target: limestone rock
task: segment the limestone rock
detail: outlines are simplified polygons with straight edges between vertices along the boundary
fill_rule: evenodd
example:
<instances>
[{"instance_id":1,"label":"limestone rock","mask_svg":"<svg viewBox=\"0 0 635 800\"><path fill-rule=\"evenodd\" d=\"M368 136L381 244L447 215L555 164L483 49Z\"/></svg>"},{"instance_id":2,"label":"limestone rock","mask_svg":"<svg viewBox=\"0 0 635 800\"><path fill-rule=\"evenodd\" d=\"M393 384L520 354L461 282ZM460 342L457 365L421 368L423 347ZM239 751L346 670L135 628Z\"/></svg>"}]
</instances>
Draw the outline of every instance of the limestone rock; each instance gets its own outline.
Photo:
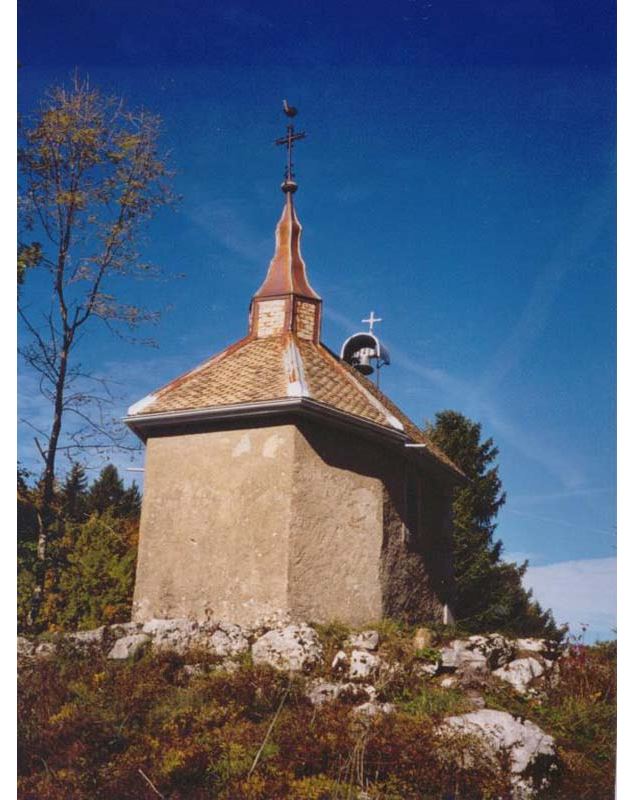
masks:
<instances>
[{"instance_id":1,"label":"limestone rock","mask_svg":"<svg viewBox=\"0 0 635 800\"><path fill-rule=\"evenodd\" d=\"M22 636L17 636L17 655L18 659L28 659L34 655L36 646L35 643Z\"/></svg>"},{"instance_id":2,"label":"limestone rock","mask_svg":"<svg viewBox=\"0 0 635 800\"><path fill-rule=\"evenodd\" d=\"M493 753L508 752L510 761L510 768L515 800L531 800L539 790L547 788L552 774L555 769L555 754L554 739L529 720L523 721L506 712L487 709L483 709L472 713L446 718L444 726L466 733L476 734L483 740Z\"/></svg>"},{"instance_id":3,"label":"limestone rock","mask_svg":"<svg viewBox=\"0 0 635 800\"><path fill-rule=\"evenodd\" d=\"M85 651L103 647L106 637L107 626L102 626L98 628L86 631L78 631L66 635L66 639L79 650Z\"/></svg>"},{"instance_id":4,"label":"limestone rock","mask_svg":"<svg viewBox=\"0 0 635 800\"><path fill-rule=\"evenodd\" d=\"M350 682L344 683L334 683L317 679L308 686L306 695L312 704L316 706L339 699L349 703L354 702L364 702L375 701L377 694L375 687L371 685L358 684Z\"/></svg>"},{"instance_id":5,"label":"limestone rock","mask_svg":"<svg viewBox=\"0 0 635 800\"><path fill-rule=\"evenodd\" d=\"M307 625L300 624L287 626L283 628L270 631L259 638L252 646L252 656L255 664L268 664L277 669L293 671L307 670L314 666L322 659L322 648L316 631Z\"/></svg>"},{"instance_id":6,"label":"limestone rock","mask_svg":"<svg viewBox=\"0 0 635 800\"><path fill-rule=\"evenodd\" d=\"M345 651L341 650L336 653L336 654L332 662L331 667L332 670L337 673L341 673L348 670L349 664L349 659Z\"/></svg>"},{"instance_id":7,"label":"limestone rock","mask_svg":"<svg viewBox=\"0 0 635 800\"><path fill-rule=\"evenodd\" d=\"M390 703L380 703L373 701L369 701L354 708L354 714L371 717L376 716L379 714L385 714L394 713L395 709L394 705Z\"/></svg>"},{"instance_id":8,"label":"limestone rock","mask_svg":"<svg viewBox=\"0 0 635 800\"><path fill-rule=\"evenodd\" d=\"M36 657L49 657L54 655L57 651L57 646L54 642L46 641L40 643L36 645L34 653Z\"/></svg>"},{"instance_id":9,"label":"limestone rock","mask_svg":"<svg viewBox=\"0 0 635 800\"><path fill-rule=\"evenodd\" d=\"M457 678L453 676L449 676L440 681L440 685L442 688L447 689L455 688L458 683Z\"/></svg>"},{"instance_id":10,"label":"limestone rock","mask_svg":"<svg viewBox=\"0 0 635 800\"><path fill-rule=\"evenodd\" d=\"M543 664L533 657L525 657L527 658L516 659L503 667L494 671L493 675L509 683L520 693L527 693L530 685L533 680L542 676L545 672Z\"/></svg>"},{"instance_id":11,"label":"limestone rock","mask_svg":"<svg viewBox=\"0 0 635 800\"><path fill-rule=\"evenodd\" d=\"M152 638L153 646L159 650L173 650L182 654L193 644L193 640L199 627L198 623L185 619L151 619L142 626L142 633Z\"/></svg>"},{"instance_id":12,"label":"limestone rock","mask_svg":"<svg viewBox=\"0 0 635 800\"><path fill-rule=\"evenodd\" d=\"M430 662L420 661L413 666L413 673L419 677L427 677L436 675L440 668L441 662Z\"/></svg>"},{"instance_id":13,"label":"limestone rock","mask_svg":"<svg viewBox=\"0 0 635 800\"><path fill-rule=\"evenodd\" d=\"M336 699L339 693L340 687L338 684L323 681L319 681L310 686L306 696L314 706L319 706L325 703L330 702Z\"/></svg>"},{"instance_id":14,"label":"limestone rock","mask_svg":"<svg viewBox=\"0 0 635 800\"><path fill-rule=\"evenodd\" d=\"M145 633L137 633L119 638L109 652L107 657L110 659L126 659L133 656L142 648L151 641L151 637Z\"/></svg>"},{"instance_id":15,"label":"limestone rock","mask_svg":"<svg viewBox=\"0 0 635 800\"><path fill-rule=\"evenodd\" d=\"M108 630L110 636L116 639L136 633L140 632L142 628L142 623L134 622L128 622L126 623L117 623L110 626Z\"/></svg>"},{"instance_id":16,"label":"limestone rock","mask_svg":"<svg viewBox=\"0 0 635 800\"><path fill-rule=\"evenodd\" d=\"M249 643L240 626L231 623L221 622L209 638L207 645L210 650L216 655L225 657L239 655L248 651L249 647Z\"/></svg>"},{"instance_id":17,"label":"limestone rock","mask_svg":"<svg viewBox=\"0 0 635 800\"><path fill-rule=\"evenodd\" d=\"M460 664L468 662L479 663L486 663L486 657L481 653L470 648L470 643L468 640L458 639L452 641L446 646L441 649L441 664L444 669L457 669Z\"/></svg>"},{"instance_id":18,"label":"limestone rock","mask_svg":"<svg viewBox=\"0 0 635 800\"><path fill-rule=\"evenodd\" d=\"M522 638L516 640L516 646L519 651L532 652L541 654L548 649L548 647L544 639L530 638Z\"/></svg>"},{"instance_id":19,"label":"limestone rock","mask_svg":"<svg viewBox=\"0 0 635 800\"><path fill-rule=\"evenodd\" d=\"M513 641L508 639L500 634L496 633L488 635L475 635L468 638L469 650L476 651L485 656L488 665L491 669L495 669L499 668L513 660L515 653L515 645Z\"/></svg>"},{"instance_id":20,"label":"limestone rock","mask_svg":"<svg viewBox=\"0 0 635 800\"><path fill-rule=\"evenodd\" d=\"M365 680L376 675L380 668L382 662L378 656L365 650L353 650L351 653L348 675L351 680Z\"/></svg>"},{"instance_id":21,"label":"limestone rock","mask_svg":"<svg viewBox=\"0 0 635 800\"><path fill-rule=\"evenodd\" d=\"M352 648L370 651L376 651L379 644L379 635L377 631L371 630L367 630L356 634L352 634L346 641L345 645Z\"/></svg>"}]
</instances>

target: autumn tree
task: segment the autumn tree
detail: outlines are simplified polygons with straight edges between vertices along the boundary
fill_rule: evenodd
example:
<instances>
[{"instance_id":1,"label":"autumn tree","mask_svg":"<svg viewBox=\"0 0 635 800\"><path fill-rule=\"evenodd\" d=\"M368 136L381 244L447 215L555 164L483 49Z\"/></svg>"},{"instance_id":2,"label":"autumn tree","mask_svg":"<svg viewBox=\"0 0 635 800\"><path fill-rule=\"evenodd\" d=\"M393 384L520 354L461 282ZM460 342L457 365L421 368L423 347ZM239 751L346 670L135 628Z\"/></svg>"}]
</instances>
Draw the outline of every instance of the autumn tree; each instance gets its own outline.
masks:
<instances>
[{"instance_id":1,"label":"autumn tree","mask_svg":"<svg viewBox=\"0 0 635 800\"><path fill-rule=\"evenodd\" d=\"M22 119L21 147L18 156L20 174L18 280L23 282L18 303L23 335L22 356L39 379L39 389L51 406L50 423L44 428L26 420L35 429L35 442L43 463L39 497L40 525L37 542L35 583L30 621L36 623L45 583L47 564L47 544L52 526L56 459L62 451L71 455L79 449L121 443L110 428L104 411L109 392L102 379L81 366L76 346L100 324L122 336L142 323L157 320L157 313L125 301L126 278L152 276L156 272L142 260L138 247L140 229L158 208L172 201L165 159L158 153L159 118L145 111L129 110L121 100L108 96L76 77L69 88L52 87L35 113ZM51 299L44 309L29 297L28 285L33 273L49 285L41 294ZM68 417L75 420L63 435Z\"/></svg>"},{"instance_id":2,"label":"autumn tree","mask_svg":"<svg viewBox=\"0 0 635 800\"><path fill-rule=\"evenodd\" d=\"M453 550L456 590L456 620L464 627L475 632L501 630L524 636L543 635L557 636L560 632L549 610L545 612L521 583L528 565L526 561L520 565L502 560L503 545L501 540L495 538L497 516L506 499L496 462L499 452L491 438L482 440L481 425L454 411L444 411L436 414L435 422L426 426L427 436L446 453L465 474L469 481L467 485L456 490L453 502L454 531Z\"/></svg>"}]
</instances>

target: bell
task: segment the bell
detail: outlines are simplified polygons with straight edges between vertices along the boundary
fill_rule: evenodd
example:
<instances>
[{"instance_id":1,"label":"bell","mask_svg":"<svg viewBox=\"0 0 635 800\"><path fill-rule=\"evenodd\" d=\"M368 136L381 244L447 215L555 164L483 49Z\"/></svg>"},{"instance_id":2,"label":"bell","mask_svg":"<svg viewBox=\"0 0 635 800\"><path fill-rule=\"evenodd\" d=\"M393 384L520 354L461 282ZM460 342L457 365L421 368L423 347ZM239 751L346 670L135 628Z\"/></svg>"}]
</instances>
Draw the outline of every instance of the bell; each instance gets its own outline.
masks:
<instances>
[{"instance_id":1,"label":"bell","mask_svg":"<svg viewBox=\"0 0 635 800\"><path fill-rule=\"evenodd\" d=\"M370 353L362 351L359 355L355 368L364 375L369 375L373 373L374 369L370 362Z\"/></svg>"}]
</instances>

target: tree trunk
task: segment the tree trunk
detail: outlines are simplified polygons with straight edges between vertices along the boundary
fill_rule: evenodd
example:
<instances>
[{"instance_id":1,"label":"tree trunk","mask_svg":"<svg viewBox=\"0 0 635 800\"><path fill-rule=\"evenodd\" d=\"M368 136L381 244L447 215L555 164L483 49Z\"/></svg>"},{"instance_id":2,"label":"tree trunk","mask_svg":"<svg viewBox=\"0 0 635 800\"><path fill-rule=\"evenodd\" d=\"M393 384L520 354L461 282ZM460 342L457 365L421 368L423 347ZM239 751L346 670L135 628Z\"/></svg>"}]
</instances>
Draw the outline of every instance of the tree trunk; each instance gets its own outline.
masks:
<instances>
[{"instance_id":1,"label":"tree trunk","mask_svg":"<svg viewBox=\"0 0 635 800\"><path fill-rule=\"evenodd\" d=\"M48 546L55 517L54 508L55 471L56 453L62 426L63 404L66 375L69 351L71 342L68 338L64 343L60 358L60 367L55 386L54 416L45 456L45 466L42 479L41 494L38 517L39 527L34 574L35 581L27 623L30 628L35 628L38 624L41 607L43 603L48 563Z\"/></svg>"}]
</instances>

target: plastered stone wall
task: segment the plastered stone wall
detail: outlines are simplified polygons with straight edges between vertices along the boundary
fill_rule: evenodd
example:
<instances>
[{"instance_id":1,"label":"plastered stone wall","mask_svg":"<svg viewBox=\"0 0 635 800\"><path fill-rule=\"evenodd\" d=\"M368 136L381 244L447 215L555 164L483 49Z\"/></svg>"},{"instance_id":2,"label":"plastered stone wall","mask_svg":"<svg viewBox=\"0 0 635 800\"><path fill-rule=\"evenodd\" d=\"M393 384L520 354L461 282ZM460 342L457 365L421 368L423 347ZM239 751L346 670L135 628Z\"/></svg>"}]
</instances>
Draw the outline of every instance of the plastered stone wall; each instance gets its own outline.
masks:
<instances>
[{"instance_id":1,"label":"plastered stone wall","mask_svg":"<svg viewBox=\"0 0 635 800\"><path fill-rule=\"evenodd\" d=\"M275 609L285 609L287 602L287 565L292 491L291 484L295 428L289 424L270 428L257 428L154 437L147 441L144 490L133 618L144 621L153 617L192 617L202 619L207 613L244 624Z\"/></svg>"},{"instance_id":2,"label":"plastered stone wall","mask_svg":"<svg viewBox=\"0 0 635 800\"><path fill-rule=\"evenodd\" d=\"M383 488L380 478L367 471L376 456L369 444L339 431L304 424L298 429L296 437L289 558L289 601L292 612L300 618L317 621L339 619L354 624L380 618L382 613L380 570L383 530Z\"/></svg>"},{"instance_id":3,"label":"plastered stone wall","mask_svg":"<svg viewBox=\"0 0 635 800\"><path fill-rule=\"evenodd\" d=\"M409 507L406 486L406 458L401 454L343 430L307 421L272 426L190 432L151 437L147 442L145 482L133 618L172 617L204 618L207 613L246 625L276 611L288 611L294 618L318 622L336 619L359 625L386 616L415 621L442 620L444 602L451 602L450 500L446 490L417 467L418 494L416 513Z\"/></svg>"},{"instance_id":4,"label":"plastered stone wall","mask_svg":"<svg viewBox=\"0 0 635 800\"><path fill-rule=\"evenodd\" d=\"M395 451L338 430L304 422L299 425L295 468L289 579L291 607L303 618L321 621L337 618L356 625L386 616L410 621L443 621L443 605L452 602L451 501L449 490ZM416 507L408 509L406 482L408 468L416 481Z\"/></svg>"}]
</instances>

